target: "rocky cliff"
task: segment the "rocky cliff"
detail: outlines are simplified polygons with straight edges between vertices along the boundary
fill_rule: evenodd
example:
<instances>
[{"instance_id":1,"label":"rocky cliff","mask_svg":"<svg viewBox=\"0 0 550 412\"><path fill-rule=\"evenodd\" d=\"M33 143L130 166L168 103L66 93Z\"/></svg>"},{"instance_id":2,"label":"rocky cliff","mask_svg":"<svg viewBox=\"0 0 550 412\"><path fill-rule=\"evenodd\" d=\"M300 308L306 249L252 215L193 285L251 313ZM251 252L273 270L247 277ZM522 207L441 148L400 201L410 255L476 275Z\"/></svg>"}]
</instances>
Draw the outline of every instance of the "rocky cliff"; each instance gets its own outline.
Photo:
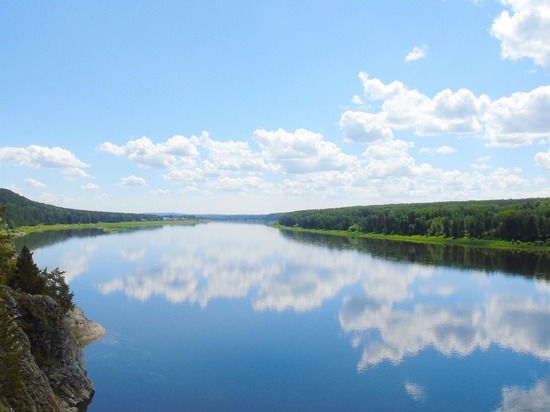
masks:
<instances>
[{"instance_id":1,"label":"rocky cliff","mask_svg":"<svg viewBox=\"0 0 550 412\"><path fill-rule=\"evenodd\" d=\"M4 313L0 321L2 340L0 347L0 410L27 410L48 411L83 410L93 397L94 387L85 370L81 338L89 340L90 336L83 336L90 328L80 310L77 322L74 312L68 315L63 313L52 297L15 292L8 287L0 287L0 302ZM94 328L92 324L91 329L96 333L95 338L102 333L102 327ZM80 324L80 329L75 329L76 323Z\"/></svg>"}]
</instances>

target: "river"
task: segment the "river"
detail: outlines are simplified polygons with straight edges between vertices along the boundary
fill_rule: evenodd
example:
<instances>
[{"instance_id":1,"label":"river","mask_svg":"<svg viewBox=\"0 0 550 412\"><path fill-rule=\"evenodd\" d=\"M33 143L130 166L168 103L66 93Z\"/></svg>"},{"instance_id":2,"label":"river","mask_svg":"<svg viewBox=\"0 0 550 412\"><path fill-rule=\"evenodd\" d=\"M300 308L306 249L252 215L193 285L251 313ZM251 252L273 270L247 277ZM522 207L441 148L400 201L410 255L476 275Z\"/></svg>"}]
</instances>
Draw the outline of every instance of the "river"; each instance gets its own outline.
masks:
<instances>
[{"instance_id":1,"label":"river","mask_svg":"<svg viewBox=\"0 0 550 412\"><path fill-rule=\"evenodd\" d=\"M38 266L63 269L77 302L88 316L108 329L104 338L85 347L88 372L97 389L88 411L243 410L374 410L447 411L542 410L550 404L550 255L515 253L355 239L287 232L260 225L230 223L211 223L192 226L174 226L110 234L93 231L43 233L21 238L33 251Z\"/></svg>"}]
</instances>

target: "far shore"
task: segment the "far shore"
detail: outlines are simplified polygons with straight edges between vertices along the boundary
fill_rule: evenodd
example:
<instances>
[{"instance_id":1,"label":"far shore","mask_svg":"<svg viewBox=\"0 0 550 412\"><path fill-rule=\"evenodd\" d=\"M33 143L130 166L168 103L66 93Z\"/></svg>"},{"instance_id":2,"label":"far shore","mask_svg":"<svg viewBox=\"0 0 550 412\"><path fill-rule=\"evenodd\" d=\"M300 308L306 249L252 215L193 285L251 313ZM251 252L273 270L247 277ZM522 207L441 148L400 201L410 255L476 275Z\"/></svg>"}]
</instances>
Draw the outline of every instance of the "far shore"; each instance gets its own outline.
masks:
<instances>
[{"instance_id":1,"label":"far shore","mask_svg":"<svg viewBox=\"0 0 550 412\"><path fill-rule=\"evenodd\" d=\"M106 232L112 232L129 230L150 227L158 227L176 225L193 225L206 222L206 220L201 220L184 219L180 220L170 220L148 221L136 221L112 223L103 222L93 223L59 224L47 225L43 224L31 226L23 226L14 230L14 236L23 236L28 233L57 230L78 229L100 229Z\"/></svg>"},{"instance_id":2,"label":"far shore","mask_svg":"<svg viewBox=\"0 0 550 412\"><path fill-rule=\"evenodd\" d=\"M347 231L311 229L306 229L298 227L290 227L274 224L271 226L283 230L299 232L314 233L338 236L386 240L427 244L433 244L445 246L456 246L482 248L504 250L514 250L539 253L542 252L550 253L550 246L543 246L522 242L511 242L503 240L492 240L473 238L451 238L443 237L414 235L410 236L400 235L388 235L373 233L367 233L351 231Z\"/></svg>"}]
</instances>

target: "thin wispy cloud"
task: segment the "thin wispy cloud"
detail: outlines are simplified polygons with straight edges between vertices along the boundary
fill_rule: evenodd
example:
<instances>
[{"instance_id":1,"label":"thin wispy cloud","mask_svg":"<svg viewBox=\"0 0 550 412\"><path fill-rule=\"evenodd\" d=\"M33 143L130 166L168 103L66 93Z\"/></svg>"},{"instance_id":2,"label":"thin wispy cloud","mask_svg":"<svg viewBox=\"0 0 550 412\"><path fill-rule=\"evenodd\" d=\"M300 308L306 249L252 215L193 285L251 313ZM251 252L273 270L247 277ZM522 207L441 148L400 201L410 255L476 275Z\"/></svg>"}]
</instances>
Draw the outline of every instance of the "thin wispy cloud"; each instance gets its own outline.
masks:
<instances>
[{"instance_id":1,"label":"thin wispy cloud","mask_svg":"<svg viewBox=\"0 0 550 412\"><path fill-rule=\"evenodd\" d=\"M27 185L34 187L34 188L43 189L47 187L44 183L38 180L31 178L29 178L24 181L28 184Z\"/></svg>"}]
</instances>

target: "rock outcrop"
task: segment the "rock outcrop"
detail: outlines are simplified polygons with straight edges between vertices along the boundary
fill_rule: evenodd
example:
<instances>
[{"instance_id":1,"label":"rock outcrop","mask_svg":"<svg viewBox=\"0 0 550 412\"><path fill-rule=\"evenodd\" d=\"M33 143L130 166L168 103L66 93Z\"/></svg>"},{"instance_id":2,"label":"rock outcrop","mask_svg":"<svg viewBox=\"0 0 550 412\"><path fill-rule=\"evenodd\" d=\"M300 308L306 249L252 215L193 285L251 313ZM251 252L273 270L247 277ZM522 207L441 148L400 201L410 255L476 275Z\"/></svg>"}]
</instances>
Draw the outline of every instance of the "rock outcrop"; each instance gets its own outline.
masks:
<instances>
[{"instance_id":1,"label":"rock outcrop","mask_svg":"<svg viewBox=\"0 0 550 412\"><path fill-rule=\"evenodd\" d=\"M0 357L6 362L2 371L7 382L0 382L0 411L3 405L7 410L26 410L49 411L83 410L93 397L94 387L85 370L82 344L77 337L81 334L70 326L74 323L74 316L62 313L58 305L51 297L15 292L6 287L0 287L0 299L4 300L3 309L8 315L3 317L4 347L0 347ZM80 324L87 324L81 310L75 310L79 314Z\"/></svg>"}]
</instances>

